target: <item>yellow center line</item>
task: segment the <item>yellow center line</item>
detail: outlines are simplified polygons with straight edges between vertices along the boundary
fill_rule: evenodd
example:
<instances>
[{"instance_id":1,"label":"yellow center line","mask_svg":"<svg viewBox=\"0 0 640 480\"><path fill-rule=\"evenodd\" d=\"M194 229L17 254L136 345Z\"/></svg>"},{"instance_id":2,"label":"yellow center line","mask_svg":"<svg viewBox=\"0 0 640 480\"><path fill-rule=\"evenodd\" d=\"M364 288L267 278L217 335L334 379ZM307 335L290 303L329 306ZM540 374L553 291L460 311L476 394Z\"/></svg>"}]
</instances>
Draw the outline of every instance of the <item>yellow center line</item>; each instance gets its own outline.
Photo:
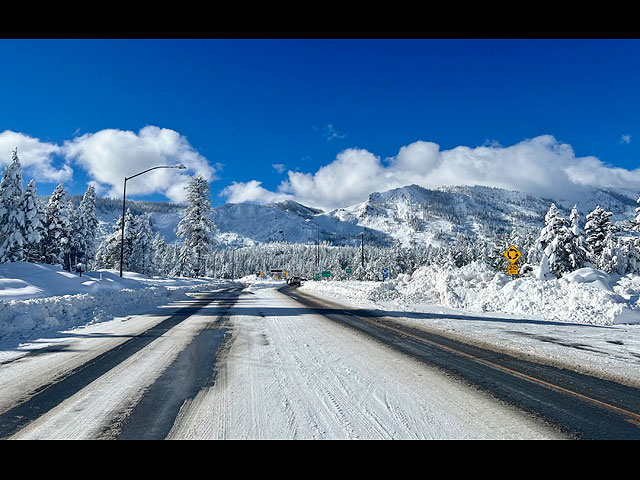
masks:
<instances>
[{"instance_id":1,"label":"yellow center line","mask_svg":"<svg viewBox=\"0 0 640 480\"><path fill-rule=\"evenodd\" d=\"M460 355L478 362L498 369L539 384L562 392L598 405L631 418L625 418L625 420L635 425L640 426L640 414L635 413L579 393L514 370L495 363L438 343L424 338L397 328L382 322L375 322L383 325L383 326L400 334L451 352ZM361 320L368 321L368 320L358 316Z\"/></svg>"}]
</instances>

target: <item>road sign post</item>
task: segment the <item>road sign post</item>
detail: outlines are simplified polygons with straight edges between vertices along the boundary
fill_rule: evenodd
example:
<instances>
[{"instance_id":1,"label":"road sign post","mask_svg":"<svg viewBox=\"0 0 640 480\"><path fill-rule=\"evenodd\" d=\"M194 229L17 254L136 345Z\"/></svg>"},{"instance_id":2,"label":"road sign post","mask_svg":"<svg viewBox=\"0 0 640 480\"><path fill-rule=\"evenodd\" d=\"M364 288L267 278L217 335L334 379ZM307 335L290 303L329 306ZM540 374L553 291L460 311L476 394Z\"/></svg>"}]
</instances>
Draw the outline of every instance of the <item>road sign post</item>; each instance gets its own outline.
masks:
<instances>
[{"instance_id":1,"label":"road sign post","mask_svg":"<svg viewBox=\"0 0 640 480\"><path fill-rule=\"evenodd\" d=\"M512 245L503 254L511 264L507 266L507 273L514 276L513 279L515 279L515 275L519 275L519 268L516 262L521 257L521 253L517 249L516 247Z\"/></svg>"}]
</instances>

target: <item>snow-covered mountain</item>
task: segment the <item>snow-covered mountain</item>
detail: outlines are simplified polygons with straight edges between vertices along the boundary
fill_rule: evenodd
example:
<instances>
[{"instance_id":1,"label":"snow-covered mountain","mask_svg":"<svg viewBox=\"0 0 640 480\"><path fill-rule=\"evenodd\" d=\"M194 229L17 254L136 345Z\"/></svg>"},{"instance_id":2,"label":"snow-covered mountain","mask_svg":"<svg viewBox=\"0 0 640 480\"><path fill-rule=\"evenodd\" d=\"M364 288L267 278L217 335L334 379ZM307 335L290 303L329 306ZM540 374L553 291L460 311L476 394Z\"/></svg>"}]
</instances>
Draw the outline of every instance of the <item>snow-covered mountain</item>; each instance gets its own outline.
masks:
<instances>
[{"instance_id":1,"label":"snow-covered mountain","mask_svg":"<svg viewBox=\"0 0 640 480\"><path fill-rule=\"evenodd\" d=\"M573 204L566 201L535 197L521 192L481 186L462 186L427 189L414 184L384 192L373 192L364 202L327 212L291 201L286 201L263 205L247 203L222 205L214 209L214 221L218 229L217 240L222 246L237 247L277 241L297 243L312 243L316 241L319 227L320 240L336 245L358 245L363 232L367 244L390 245L399 242L403 245L418 244L443 244L457 234L465 232L472 236L483 236L495 232L509 232L514 227L541 228L550 205L553 201L567 217ZM623 221L633 218L638 192L585 187L583 196L577 204L583 218L598 205L612 212L614 221ZM127 201L134 214L149 213L154 229L166 237L169 242L176 240L177 225L181 218L184 205L158 202ZM97 211L104 233L112 231L114 221L122 213L120 200L97 198ZM80 197L72 196L72 201L79 202Z\"/></svg>"}]
</instances>

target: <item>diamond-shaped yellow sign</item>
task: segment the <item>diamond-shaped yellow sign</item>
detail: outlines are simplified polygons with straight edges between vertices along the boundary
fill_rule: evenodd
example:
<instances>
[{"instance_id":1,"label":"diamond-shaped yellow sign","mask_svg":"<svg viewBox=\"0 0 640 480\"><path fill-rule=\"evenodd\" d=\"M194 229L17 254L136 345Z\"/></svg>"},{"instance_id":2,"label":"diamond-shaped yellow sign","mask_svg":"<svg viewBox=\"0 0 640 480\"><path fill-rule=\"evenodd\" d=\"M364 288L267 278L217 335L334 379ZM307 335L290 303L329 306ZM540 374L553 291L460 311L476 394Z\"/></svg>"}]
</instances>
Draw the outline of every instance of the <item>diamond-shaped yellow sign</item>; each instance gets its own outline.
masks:
<instances>
[{"instance_id":1,"label":"diamond-shaped yellow sign","mask_svg":"<svg viewBox=\"0 0 640 480\"><path fill-rule=\"evenodd\" d=\"M513 264L514 263L521 257L521 253L518 251L516 247L512 246L511 245L503 255Z\"/></svg>"}]
</instances>

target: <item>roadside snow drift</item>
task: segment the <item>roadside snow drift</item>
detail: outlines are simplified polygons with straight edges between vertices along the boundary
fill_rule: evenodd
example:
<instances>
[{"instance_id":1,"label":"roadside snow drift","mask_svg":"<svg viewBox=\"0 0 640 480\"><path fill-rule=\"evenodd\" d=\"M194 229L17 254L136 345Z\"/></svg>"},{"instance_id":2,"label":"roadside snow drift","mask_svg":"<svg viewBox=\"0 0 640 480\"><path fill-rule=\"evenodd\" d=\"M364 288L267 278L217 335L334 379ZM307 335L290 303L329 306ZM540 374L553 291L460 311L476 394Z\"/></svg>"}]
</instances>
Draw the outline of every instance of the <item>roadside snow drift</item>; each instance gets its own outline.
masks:
<instances>
[{"instance_id":1,"label":"roadside snow drift","mask_svg":"<svg viewBox=\"0 0 640 480\"><path fill-rule=\"evenodd\" d=\"M364 299L373 302L391 301L401 306L428 304L479 312L498 312L554 321L600 325L610 325L618 323L640 323L640 275L613 275L591 268L583 268L570 273L559 279L547 280L538 280L532 277L511 278L505 274L496 272L482 262L475 262L459 268L432 265L419 268L411 275L401 275L395 279L384 282L343 282L343 288L336 282L308 282L308 288L321 292L341 289L340 294L353 300Z\"/></svg>"},{"instance_id":2,"label":"roadside snow drift","mask_svg":"<svg viewBox=\"0 0 640 480\"><path fill-rule=\"evenodd\" d=\"M29 335L34 331L40 333L54 329L58 330L111 319L119 315L138 313L184 297L186 290L207 285L215 286L224 282L210 279L172 278L156 278L126 271L121 279L118 271L105 269L80 275L67 272L56 266L34 263L16 262L0 264L0 338L9 335Z\"/></svg>"}]
</instances>

